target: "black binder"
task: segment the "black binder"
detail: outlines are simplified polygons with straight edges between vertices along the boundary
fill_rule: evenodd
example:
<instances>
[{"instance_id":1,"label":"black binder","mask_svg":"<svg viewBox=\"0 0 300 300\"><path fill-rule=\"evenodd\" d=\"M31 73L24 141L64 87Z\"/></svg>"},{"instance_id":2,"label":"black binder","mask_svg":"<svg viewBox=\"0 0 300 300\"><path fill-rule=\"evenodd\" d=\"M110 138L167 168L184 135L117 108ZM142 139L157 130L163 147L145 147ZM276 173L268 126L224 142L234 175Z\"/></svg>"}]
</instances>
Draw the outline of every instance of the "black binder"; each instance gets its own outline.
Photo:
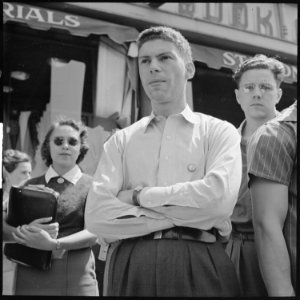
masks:
<instances>
[{"instance_id":1,"label":"black binder","mask_svg":"<svg viewBox=\"0 0 300 300\"><path fill-rule=\"evenodd\" d=\"M20 225L27 224L36 219L46 217L52 216L51 222L55 222L56 216L58 193L51 189L38 186L31 185L21 188L12 187L10 191L10 195L8 204L7 223L12 226L16 227ZM45 270L49 269L51 266L51 261L52 251L41 250L29 247L16 243L6 243L4 247L4 253L8 259L21 264Z\"/></svg>"}]
</instances>

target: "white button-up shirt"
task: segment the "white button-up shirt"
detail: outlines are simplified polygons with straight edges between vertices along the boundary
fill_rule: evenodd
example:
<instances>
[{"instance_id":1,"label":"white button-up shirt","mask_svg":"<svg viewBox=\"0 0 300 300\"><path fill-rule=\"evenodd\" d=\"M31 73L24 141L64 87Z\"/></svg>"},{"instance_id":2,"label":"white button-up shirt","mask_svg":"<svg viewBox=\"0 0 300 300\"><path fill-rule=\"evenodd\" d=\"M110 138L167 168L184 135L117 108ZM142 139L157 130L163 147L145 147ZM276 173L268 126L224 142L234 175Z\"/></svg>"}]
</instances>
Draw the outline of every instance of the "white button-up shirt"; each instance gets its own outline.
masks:
<instances>
[{"instance_id":1,"label":"white button-up shirt","mask_svg":"<svg viewBox=\"0 0 300 300\"><path fill-rule=\"evenodd\" d=\"M232 124L207 115L192 112L188 106L179 114L173 115L166 118L152 114L142 119L128 127L116 132L104 145L104 150L95 174L93 183L87 199L85 214L85 220L87 229L98 236L99 240L107 242L148 234L152 232L178 226L184 226L208 230L214 227L218 229L220 234L224 236L230 234L231 230L230 216L236 202L241 180L241 162L240 137L236 129ZM138 186L144 187L140 195L141 208L121 201L117 197L118 193L123 190L133 189Z\"/></svg>"}]
</instances>

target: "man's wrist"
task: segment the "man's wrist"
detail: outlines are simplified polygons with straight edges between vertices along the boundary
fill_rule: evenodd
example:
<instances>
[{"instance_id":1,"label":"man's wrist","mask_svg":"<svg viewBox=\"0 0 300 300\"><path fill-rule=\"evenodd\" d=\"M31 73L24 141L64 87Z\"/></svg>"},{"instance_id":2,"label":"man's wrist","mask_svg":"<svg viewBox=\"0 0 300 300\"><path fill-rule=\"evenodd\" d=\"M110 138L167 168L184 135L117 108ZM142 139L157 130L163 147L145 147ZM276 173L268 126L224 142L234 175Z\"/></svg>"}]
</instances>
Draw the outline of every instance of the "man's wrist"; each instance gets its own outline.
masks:
<instances>
[{"instance_id":1,"label":"man's wrist","mask_svg":"<svg viewBox=\"0 0 300 300\"><path fill-rule=\"evenodd\" d=\"M55 250L60 250L61 248L61 244L59 240L60 239L56 239L56 245Z\"/></svg>"},{"instance_id":2,"label":"man's wrist","mask_svg":"<svg viewBox=\"0 0 300 300\"><path fill-rule=\"evenodd\" d=\"M140 206L140 194L143 188L144 187L139 186L137 187L133 190L132 200L134 205L136 206Z\"/></svg>"}]
</instances>

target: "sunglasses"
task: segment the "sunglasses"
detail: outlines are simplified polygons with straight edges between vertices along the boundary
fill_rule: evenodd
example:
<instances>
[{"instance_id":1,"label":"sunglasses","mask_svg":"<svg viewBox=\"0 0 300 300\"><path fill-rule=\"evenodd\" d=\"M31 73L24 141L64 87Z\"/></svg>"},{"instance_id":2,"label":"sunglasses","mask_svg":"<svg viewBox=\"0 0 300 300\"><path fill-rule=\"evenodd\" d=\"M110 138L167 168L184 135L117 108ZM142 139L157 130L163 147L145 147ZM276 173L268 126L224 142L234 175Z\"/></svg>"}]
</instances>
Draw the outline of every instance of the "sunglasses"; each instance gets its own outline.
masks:
<instances>
[{"instance_id":1,"label":"sunglasses","mask_svg":"<svg viewBox=\"0 0 300 300\"><path fill-rule=\"evenodd\" d=\"M63 145L63 144L65 140L63 137L55 137L53 141L55 145L59 146ZM71 138L66 139L69 145L71 146L75 146L79 144L79 140L75 138L71 137Z\"/></svg>"}]
</instances>

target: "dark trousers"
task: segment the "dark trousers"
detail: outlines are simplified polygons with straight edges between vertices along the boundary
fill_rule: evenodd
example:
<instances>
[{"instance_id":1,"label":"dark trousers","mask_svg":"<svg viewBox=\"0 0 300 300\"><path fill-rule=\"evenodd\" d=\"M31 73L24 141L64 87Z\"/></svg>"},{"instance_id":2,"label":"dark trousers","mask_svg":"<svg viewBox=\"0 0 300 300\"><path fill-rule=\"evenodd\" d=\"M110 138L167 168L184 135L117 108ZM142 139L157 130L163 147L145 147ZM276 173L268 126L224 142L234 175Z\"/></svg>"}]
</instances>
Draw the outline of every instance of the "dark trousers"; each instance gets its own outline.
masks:
<instances>
[{"instance_id":1,"label":"dark trousers","mask_svg":"<svg viewBox=\"0 0 300 300\"><path fill-rule=\"evenodd\" d=\"M241 233L233 232L228 244L227 243L226 251L231 259L235 266L239 281L242 292L242 296L249 297L266 297L268 296L266 288L260 271L254 239L254 234Z\"/></svg>"},{"instance_id":2,"label":"dark trousers","mask_svg":"<svg viewBox=\"0 0 300 300\"><path fill-rule=\"evenodd\" d=\"M234 267L231 261L225 252L224 248L221 243L207 243L184 240L169 240L165 239L153 240L146 240L137 238L122 241L113 252L109 267L107 296L119 296L162 297L166 296L171 297L198 297L211 296L236 297L240 296L240 289Z\"/></svg>"}]
</instances>

